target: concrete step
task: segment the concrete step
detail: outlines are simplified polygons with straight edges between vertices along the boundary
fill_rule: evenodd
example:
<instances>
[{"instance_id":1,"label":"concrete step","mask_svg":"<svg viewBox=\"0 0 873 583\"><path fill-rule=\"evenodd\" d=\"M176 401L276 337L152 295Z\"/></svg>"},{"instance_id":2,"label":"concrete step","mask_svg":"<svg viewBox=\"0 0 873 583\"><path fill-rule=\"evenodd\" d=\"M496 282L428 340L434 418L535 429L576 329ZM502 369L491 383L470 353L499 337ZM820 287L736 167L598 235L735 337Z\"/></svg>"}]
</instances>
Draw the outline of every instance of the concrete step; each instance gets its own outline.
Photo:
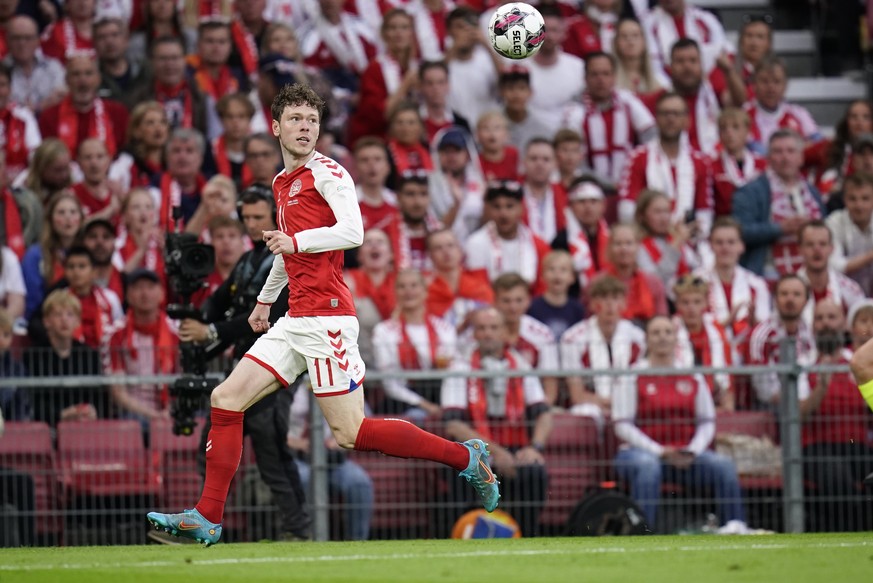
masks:
<instances>
[{"instance_id":1,"label":"concrete step","mask_svg":"<svg viewBox=\"0 0 873 583\"><path fill-rule=\"evenodd\" d=\"M790 77L811 77L817 74L817 61L815 39L813 33L808 30L786 31L776 30L774 34L773 44L775 53L782 57L786 63ZM738 50L738 41L739 35L738 31L727 31L727 38L734 48Z\"/></svg>"},{"instance_id":2,"label":"concrete step","mask_svg":"<svg viewBox=\"0 0 873 583\"><path fill-rule=\"evenodd\" d=\"M768 13L771 8L771 4L769 0L694 0L694 5L717 13L721 19L726 30L738 31L742 25L744 17L748 14L759 14Z\"/></svg>"},{"instance_id":3,"label":"concrete step","mask_svg":"<svg viewBox=\"0 0 873 583\"><path fill-rule=\"evenodd\" d=\"M848 105L853 100L866 98L867 88L864 83L845 78L794 78L790 80L787 92L787 100L797 103L807 108L819 126L835 126L843 116Z\"/></svg>"}]
</instances>

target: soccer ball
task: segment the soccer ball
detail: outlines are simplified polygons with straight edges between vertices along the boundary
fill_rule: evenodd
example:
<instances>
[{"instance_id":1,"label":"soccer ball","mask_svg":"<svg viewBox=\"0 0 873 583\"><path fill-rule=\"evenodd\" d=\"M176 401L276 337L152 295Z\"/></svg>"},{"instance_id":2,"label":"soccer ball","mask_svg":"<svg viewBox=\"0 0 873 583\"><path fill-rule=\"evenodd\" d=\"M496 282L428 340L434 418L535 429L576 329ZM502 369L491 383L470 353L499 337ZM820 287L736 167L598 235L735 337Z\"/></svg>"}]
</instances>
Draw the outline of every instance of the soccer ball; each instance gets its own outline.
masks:
<instances>
[{"instance_id":1,"label":"soccer ball","mask_svg":"<svg viewBox=\"0 0 873 583\"><path fill-rule=\"evenodd\" d=\"M503 56L512 59L524 59L533 55L539 50L545 37L545 25L543 17L537 9L527 3L515 2L502 5L497 8L491 18L489 25L490 40L494 49Z\"/></svg>"}]
</instances>

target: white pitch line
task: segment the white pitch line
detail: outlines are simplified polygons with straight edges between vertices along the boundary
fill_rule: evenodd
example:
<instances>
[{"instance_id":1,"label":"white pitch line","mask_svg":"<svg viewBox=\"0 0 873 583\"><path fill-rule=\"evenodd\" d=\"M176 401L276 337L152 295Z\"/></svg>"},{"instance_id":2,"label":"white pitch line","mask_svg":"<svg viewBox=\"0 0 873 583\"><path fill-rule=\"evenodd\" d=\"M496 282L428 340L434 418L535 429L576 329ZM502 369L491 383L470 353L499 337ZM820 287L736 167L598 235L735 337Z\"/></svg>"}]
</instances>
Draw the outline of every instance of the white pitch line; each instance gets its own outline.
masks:
<instances>
[{"instance_id":1,"label":"white pitch line","mask_svg":"<svg viewBox=\"0 0 873 583\"><path fill-rule=\"evenodd\" d=\"M262 557L207 559L180 559L176 561L153 561L130 563L68 563L32 565L0 565L0 571L48 571L61 570L154 568L180 566L205 566L286 563L309 563L390 560L407 560L445 558L451 559L489 557L516 556L577 555L632 553L633 554L679 552L721 552L743 550L760 550L764 551L794 549L860 548L873 546L873 542L860 541L858 542L797 544L781 543L765 543L746 545L739 544L687 546L629 547L580 547L570 550L522 550L476 551L449 553L397 553L385 555L341 555Z\"/></svg>"}]
</instances>

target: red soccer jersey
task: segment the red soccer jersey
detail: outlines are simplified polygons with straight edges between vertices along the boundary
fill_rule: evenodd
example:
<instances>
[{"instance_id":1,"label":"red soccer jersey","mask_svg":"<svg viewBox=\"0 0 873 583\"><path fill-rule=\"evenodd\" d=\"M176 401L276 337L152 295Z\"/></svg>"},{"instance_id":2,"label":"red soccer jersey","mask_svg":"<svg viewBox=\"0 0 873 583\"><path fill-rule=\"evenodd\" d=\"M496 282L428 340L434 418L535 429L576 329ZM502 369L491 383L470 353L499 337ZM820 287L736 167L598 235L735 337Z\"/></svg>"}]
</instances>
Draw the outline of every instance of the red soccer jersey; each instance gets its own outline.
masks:
<instances>
[{"instance_id":1,"label":"red soccer jersey","mask_svg":"<svg viewBox=\"0 0 873 583\"><path fill-rule=\"evenodd\" d=\"M343 277L343 251L338 249L355 246L341 241L348 233L330 232L331 227L345 227L363 230L353 181L347 171L332 159L316 153L307 163L291 172L284 170L274 179L273 190L277 205L277 221L280 230L294 237L297 253L283 255L289 290L289 317L356 315L353 299ZM336 212L341 213L345 221L354 224L340 225Z\"/></svg>"},{"instance_id":2,"label":"red soccer jersey","mask_svg":"<svg viewBox=\"0 0 873 583\"><path fill-rule=\"evenodd\" d=\"M481 167L486 179L490 181L518 181L520 177L518 169L519 165L519 154L517 149L512 146L505 146L503 152L502 159L498 161L489 160L484 156L480 154L480 161Z\"/></svg>"},{"instance_id":3,"label":"red soccer jersey","mask_svg":"<svg viewBox=\"0 0 873 583\"><path fill-rule=\"evenodd\" d=\"M708 390L705 384L701 387L696 377L688 375L676 375L663 377L640 375L637 379L637 399L636 422L641 431L653 440L665 446L684 447L689 443L695 434L697 421L695 401L698 390Z\"/></svg>"}]
</instances>

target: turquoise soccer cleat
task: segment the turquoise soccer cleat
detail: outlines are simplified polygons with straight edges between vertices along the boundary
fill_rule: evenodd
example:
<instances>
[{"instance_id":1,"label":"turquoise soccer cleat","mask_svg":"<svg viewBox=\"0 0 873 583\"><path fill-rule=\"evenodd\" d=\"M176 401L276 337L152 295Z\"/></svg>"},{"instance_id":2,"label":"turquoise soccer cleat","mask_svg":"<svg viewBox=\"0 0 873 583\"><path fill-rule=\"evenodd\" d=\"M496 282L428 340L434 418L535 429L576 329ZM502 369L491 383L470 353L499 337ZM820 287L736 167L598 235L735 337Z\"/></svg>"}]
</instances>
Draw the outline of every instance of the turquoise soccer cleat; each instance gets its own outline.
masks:
<instances>
[{"instance_id":1,"label":"turquoise soccer cleat","mask_svg":"<svg viewBox=\"0 0 873 583\"><path fill-rule=\"evenodd\" d=\"M471 484L480 496L484 507L489 513L497 507L500 496L499 491L499 483L491 469L488 459L490 455L484 442L478 439L472 439L462 443L470 452L470 461L468 467L458 474Z\"/></svg>"},{"instance_id":2,"label":"turquoise soccer cleat","mask_svg":"<svg viewBox=\"0 0 873 583\"><path fill-rule=\"evenodd\" d=\"M221 535L222 529L221 525L212 523L205 518L195 509L186 509L181 514L166 514L154 512L149 512L146 519L157 529L162 529L172 535L192 539L209 546L217 543Z\"/></svg>"}]
</instances>

